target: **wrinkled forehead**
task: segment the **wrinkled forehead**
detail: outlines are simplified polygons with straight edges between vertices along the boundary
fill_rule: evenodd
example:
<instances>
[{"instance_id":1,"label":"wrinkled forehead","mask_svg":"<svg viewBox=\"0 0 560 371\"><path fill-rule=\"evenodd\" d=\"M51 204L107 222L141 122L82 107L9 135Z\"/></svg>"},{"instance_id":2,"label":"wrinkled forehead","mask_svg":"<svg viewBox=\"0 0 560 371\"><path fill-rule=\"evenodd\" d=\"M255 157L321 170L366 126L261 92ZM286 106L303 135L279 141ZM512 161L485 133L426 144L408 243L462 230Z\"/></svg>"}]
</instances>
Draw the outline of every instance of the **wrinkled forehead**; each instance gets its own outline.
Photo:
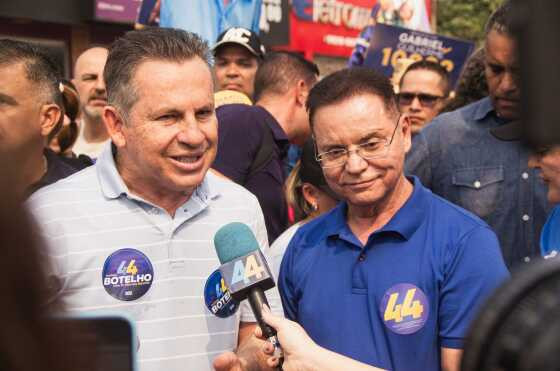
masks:
<instances>
[{"instance_id":1,"label":"wrinkled forehead","mask_svg":"<svg viewBox=\"0 0 560 371\"><path fill-rule=\"evenodd\" d=\"M485 61L488 63L493 63L508 66L517 66L518 62L517 53L517 47L515 39L506 33L502 33L496 30L492 30L487 34L485 45Z\"/></svg>"},{"instance_id":2,"label":"wrinkled forehead","mask_svg":"<svg viewBox=\"0 0 560 371\"><path fill-rule=\"evenodd\" d=\"M313 134L318 144L330 144L330 142L353 143L362 140L367 137L372 136L384 137L391 134L398 119L398 113L389 111L386 107L381 97L371 94L362 94L347 98L339 102L325 105L317 109L314 119L313 128Z\"/></svg>"},{"instance_id":3,"label":"wrinkled forehead","mask_svg":"<svg viewBox=\"0 0 560 371\"><path fill-rule=\"evenodd\" d=\"M134 89L139 98L145 97L152 103L157 103L158 100L177 101L213 100L213 93L214 89L212 76L210 68L207 63L197 56L183 61L173 61L157 59L149 59L142 62L132 71L131 82L131 88Z\"/></svg>"}]
</instances>

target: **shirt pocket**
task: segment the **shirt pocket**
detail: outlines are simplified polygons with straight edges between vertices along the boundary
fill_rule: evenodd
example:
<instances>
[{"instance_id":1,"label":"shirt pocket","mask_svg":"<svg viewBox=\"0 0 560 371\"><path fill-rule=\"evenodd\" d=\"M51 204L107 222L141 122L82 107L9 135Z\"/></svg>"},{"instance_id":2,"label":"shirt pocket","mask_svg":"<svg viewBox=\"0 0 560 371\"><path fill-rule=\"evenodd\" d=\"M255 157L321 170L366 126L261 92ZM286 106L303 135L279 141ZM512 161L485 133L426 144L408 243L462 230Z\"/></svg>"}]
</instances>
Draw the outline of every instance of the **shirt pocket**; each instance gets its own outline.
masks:
<instances>
[{"instance_id":1,"label":"shirt pocket","mask_svg":"<svg viewBox=\"0 0 560 371\"><path fill-rule=\"evenodd\" d=\"M503 191L504 177L504 170L502 166L494 167L480 167L456 169L453 172L452 183L457 189L457 203L464 208L474 213L482 218L486 217L495 212L501 203Z\"/></svg>"}]
</instances>

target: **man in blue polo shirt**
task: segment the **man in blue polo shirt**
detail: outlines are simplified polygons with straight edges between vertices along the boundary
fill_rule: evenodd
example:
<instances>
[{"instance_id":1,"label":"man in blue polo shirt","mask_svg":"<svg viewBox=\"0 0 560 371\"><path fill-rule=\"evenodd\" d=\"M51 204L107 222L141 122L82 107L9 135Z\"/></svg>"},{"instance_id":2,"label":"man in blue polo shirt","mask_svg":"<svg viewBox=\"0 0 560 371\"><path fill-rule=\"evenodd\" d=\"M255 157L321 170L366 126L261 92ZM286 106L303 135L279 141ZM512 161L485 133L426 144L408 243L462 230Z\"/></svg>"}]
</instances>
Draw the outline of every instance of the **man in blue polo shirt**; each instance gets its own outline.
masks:
<instances>
[{"instance_id":1,"label":"man in blue polo shirt","mask_svg":"<svg viewBox=\"0 0 560 371\"><path fill-rule=\"evenodd\" d=\"M406 178L403 173L405 155L411 146L410 122L406 114L399 115L391 85L387 79L368 69L354 68L337 72L325 78L312 89L307 104L311 125L317 148L317 155L329 186L345 200L330 212L301 227L289 245L281 266L279 286L286 316L300 323L319 345L371 365L392 370L458 370L465 332L478 306L508 275L495 234L479 218L431 193L415 178Z\"/></svg>"}]
</instances>

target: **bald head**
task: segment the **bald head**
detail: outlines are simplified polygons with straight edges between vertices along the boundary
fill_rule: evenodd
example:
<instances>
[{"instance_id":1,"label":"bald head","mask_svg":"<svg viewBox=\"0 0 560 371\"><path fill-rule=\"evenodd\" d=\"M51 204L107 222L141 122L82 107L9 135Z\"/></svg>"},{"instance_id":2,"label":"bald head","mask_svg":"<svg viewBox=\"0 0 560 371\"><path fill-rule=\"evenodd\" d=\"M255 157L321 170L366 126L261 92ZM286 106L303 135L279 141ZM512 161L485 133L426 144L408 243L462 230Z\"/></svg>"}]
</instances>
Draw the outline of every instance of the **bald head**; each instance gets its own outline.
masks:
<instances>
[{"instance_id":1,"label":"bald head","mask_svg":"<svg viewBox=\"0 0 560 371\"><path fill-rule=\"evenodd\" d=\"M91 121L101 121L102 113L103 109L107 102L105 84L103 78L103 71L108 55L108 49L101 47L93 47L85 51L77 58L74 68L74 77L73 81L79 93L83 117L86 122Z\"/></svg>"}]
</instances>

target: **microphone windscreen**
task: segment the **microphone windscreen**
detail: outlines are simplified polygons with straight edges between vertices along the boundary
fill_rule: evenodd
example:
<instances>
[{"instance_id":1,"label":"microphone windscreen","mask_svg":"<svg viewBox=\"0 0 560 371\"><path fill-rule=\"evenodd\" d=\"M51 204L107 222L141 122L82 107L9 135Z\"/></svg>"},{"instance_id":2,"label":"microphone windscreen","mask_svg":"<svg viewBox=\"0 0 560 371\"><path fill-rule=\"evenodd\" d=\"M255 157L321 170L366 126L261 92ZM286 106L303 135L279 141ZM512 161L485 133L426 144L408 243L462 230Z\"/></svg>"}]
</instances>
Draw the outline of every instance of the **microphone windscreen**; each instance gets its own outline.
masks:
<instances>
[{"instance_id":1,"label":"microphone windscreen","mask_svg":"<svg viewBox=\"0 0 560 371\"><path fill-rule=\"evenodd\" d=\"M248 254L256 250L259 250L259 245L252 231L246 224L238 222L234 222L225 225L217 231L214 237L214 243L217 254L221 264L224 264L231 261Z\"/></svg>"}]
</instances>

